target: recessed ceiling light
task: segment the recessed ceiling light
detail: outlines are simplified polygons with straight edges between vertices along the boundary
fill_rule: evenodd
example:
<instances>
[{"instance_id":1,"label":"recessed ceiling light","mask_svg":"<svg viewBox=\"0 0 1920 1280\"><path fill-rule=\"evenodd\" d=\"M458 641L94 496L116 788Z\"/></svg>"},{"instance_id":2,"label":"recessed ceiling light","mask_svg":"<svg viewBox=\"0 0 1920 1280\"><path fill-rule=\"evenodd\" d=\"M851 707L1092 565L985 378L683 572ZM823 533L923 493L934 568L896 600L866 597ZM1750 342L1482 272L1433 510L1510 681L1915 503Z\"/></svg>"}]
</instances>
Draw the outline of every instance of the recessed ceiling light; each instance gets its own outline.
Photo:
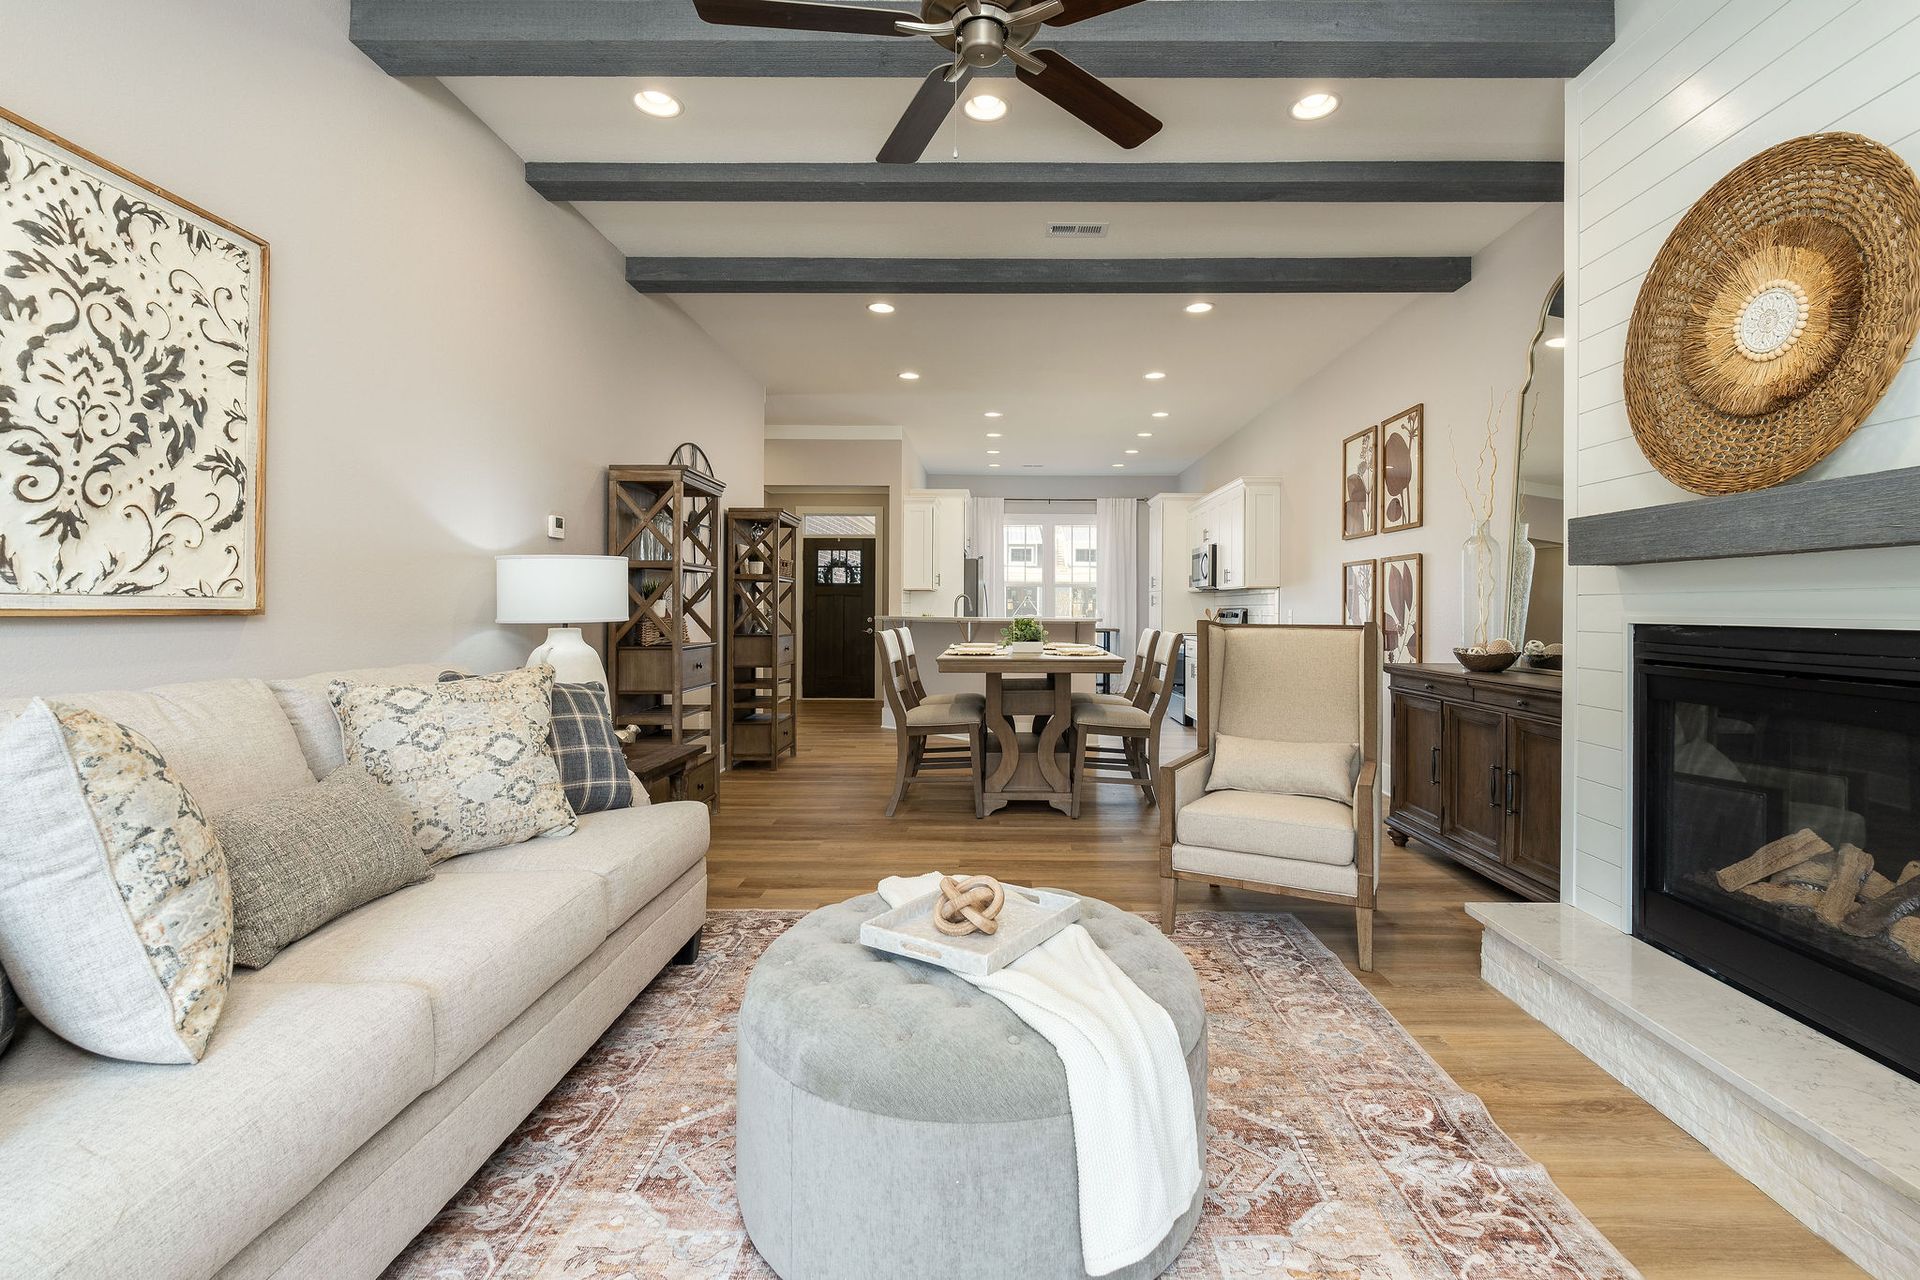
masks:
<instances>
[{"instance_id":1,"label":"recessed ceiling light","mask_svg":"<svg viewBox=\"0 0 1920 1280\"><path fill-rule=\"evenodd\" d=\"M1289 111L1296 120L1309 121L1322 119L1333 113L1341 103L1337 95L1327 92L1316 92L1304 96L1293 104Z\"/></svg>"},{"instance_id":2,"label":"recessed ceiling light","mask_svg":"<svg viewBox=\"0 0 1920 1280\"><path fill-rule=\"evenodd\" d=\"M1001 411L985 411L984 416L988 418L995 419L1005 416Z\"/></svg>"},{"instance_id":3,"label":"recessed ceiling light","mask_svg":"<svg viewBox=\"0 0 1920 1280\"><path fill-rule=\"evenodd\" d=\"M1129 449L1123 451L1129 455L1136 455L1141 451L1136 448L1134 449Z\"/></svg>"},{"instance_id":4,"label":"recessed ceiling light","mask_svg":"<svg viewBox=\"0 0 1920 1280\"><path fill-rule=\"evenodd\" d=\"M988 439L998 439L1003 437L1003 432L987 432L986 435Z\"/></svg>"},{"instance_id":5,"label":"recessed ceiling light","mask_svg":"<svg viewBox=\"0 0 1920 1280\"><path fill-rule=\"evenodd\" d=\"M1565 347L1566 343L1566 339L1564 335L1558 335L1545 339L1544 346L1554 349L1561 349Z\"/></svg>"},{"instance_id":6,"label":"recessed ceiling light","mask_svg":"<svg viewBox=\"0 0 1920 1280\"><path fill-rule=\"evenodd\" d=\"M1110 465L1117 469L1123 468L1127 465L1124 463L1117 462Z\"/></svg>"},{"instance_id":7,"label":"recessed ceiling light","mask_svg":"<svg viewBox=\"0 0 1920 1280\"><path fill-rule=\"evenodd\" d=\"M1162 371L1150 371L1143 375L1146 380L1163 380L1167 375Z\"/></svg>"},{"instance_id":8,"label":"recessed ceiling light","mask_svg":"<svg viewBox=\"0 0 1920 1280\"><path fill-rule=\"evenodd\" d=\"M1186 305L1184 309L1186 313L1195 315L1209 313L1213 308L1213 304L1203 301L1196 301Z\"/></svg>"},{"instance_id":9,"label":"recessed ceiling light","mask_svg":"<svg viewBox=\"0 0 1920 1280\"><path fill-rule=\"evenodd\" d=\"M917 380L922 376L917 371L907 370L899 373L898 377L902 380L912 381Z\"/></svg>"},{"instance_id":10,"label":"recessed ceiling light","mask_svg":"<svg viewBox=\"0 0 1920 1280\"><path fill-rule=\"evenodd\" d=\"M997 449L988 449L986 452L990 455L997 455L1001 453L1001 450Z\"/></svg>"},{"instance_id":11,"label":"recessed ceiling light","mask_svg":"<svg viewBox=\"0 0 1920 1280\"><path fill-rule=\"evenodd\" d=\"M994 463L988 463L989 468L998 468L1002 465L996 462Z\"/></svg>"},{"instance_id":12,"label":"recessed ceiling light","mask_svg":"<svg viewBox=\"0 0 1920 1280\"><path fill-rule=\"evenodd\" d=\"M1169 415L1168 411L1154 411L1150 416L1157 419L1163 419L1168 417Z\"/></svg>"},{"instance_id":13,"label":"recessed ceiling light","mask_svg":"<svg viewBox=\"0 0 1920 1280\"><path fill-rule=\"evenodd\" d=\"M977 121L990 122L1002 119L1008 113L1008 103L998 96L983 93L975 95L967 100L963 109L968 117Z\"/></svg>"},{"instance_id":14,"label":"recessed ceiling light","mask_svg":"<svg viewBox=\"0 0 1920 1280\"><path fill-rule=\"evenodd\" d=\"M896 309L893 304L883 301L876 301L868 304L867 310L875 314L885 315L894 313Z\"/></svg>"},{"instance_id":15,"label":"recessed ceiling light","mask_svg":"<svg viewBox=\"0 0 1920 1280\"><path fill-rule=\"evenodd\" d=\"M1139 438L1151 438L1154 433L1146 431L1136 433Z\"/></svg>"},{"instance_id":16,"label":"recessed ceiling light","mask_svg":"<svg viewBox=\"0 0 1920 1280\"><path fill-rule=\"evenodd\" d=\"M658 89L646 89L636 93L633 99L634 105L645 114L656 118L669 119L679 116L683 109L682 104L672 95Z\"/></svg>"}]
</instances>

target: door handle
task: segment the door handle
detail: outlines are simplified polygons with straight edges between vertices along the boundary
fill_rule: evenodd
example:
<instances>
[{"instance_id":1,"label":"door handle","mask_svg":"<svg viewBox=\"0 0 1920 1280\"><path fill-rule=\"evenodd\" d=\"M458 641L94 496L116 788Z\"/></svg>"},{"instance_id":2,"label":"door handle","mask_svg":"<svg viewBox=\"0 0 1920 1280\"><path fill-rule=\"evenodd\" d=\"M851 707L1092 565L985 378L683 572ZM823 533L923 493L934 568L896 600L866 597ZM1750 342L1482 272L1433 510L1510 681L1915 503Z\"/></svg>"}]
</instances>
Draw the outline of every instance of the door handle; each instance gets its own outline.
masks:
<instances>
[{"instance_id":1,"label":"door handle","mask_svg":"<svg viewBox=\"0 0 1920 1280\"><path fill-rule=\"evenodd\" d=\"M1500 765L1496 763L1490 766L1490 807L1500 808L1502 803L1500 792L1502 771Z\"/></svg>"},{"instance_id":2,"label":"door handle","mask_svg":"<svg viewBox=\"0 0 1920 1280\"><path fill-rule=\"evenodd\" d=\"M1440 784L1440 764L1441 748L1437 745L1431 748L1430 765L1430 784L1436 786Z\"/></svg>"},{"instance_id":3,"label":"door handle","mask_svg":"<svg viewBox=\"0 0 1920 1280\"><path fill-rule=\"evenodd\" d=\"M1506 771L1506 814L1510 816L1518 815L1519 811L1516 785L1518 776L1517 771L1510 770Z\"/></svg>"}]
</instances>

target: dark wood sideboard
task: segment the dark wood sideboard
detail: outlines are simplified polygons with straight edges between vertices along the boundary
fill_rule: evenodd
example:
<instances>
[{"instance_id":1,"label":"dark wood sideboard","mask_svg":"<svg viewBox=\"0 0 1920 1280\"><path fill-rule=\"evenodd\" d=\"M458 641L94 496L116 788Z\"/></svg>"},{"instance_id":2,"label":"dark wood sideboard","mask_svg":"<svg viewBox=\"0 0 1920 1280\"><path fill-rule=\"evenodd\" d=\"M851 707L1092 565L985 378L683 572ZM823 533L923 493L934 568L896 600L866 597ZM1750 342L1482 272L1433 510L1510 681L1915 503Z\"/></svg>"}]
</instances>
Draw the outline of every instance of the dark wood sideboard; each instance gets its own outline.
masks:
<instances>
[{"instance_id":1,"label":"dark wood sideboard","mask_svg":"<svg viewBox=\"0 0 1920 1280\"><path fill-rule=\"evenodd\" d=\"M1471 673L1452 663L1388 666L1391 719L1389 761L1391 788L1386 824L1391 840L1402 846L1412 837L1533 901L1558 901L1560 884L1561 676L1518 668L1496 674Z\"/></svg>"}]
</instances>

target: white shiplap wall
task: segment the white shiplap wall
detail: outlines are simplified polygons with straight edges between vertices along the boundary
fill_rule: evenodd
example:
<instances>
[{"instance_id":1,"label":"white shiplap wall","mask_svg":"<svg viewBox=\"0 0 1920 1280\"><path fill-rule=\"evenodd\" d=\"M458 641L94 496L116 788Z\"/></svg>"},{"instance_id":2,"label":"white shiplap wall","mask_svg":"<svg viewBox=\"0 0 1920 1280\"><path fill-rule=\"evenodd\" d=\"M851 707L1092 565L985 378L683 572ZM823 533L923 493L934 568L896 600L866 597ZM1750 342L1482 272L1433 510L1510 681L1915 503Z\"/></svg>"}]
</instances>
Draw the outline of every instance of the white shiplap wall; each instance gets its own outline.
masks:
<instances>
[{"instance_id":1,"label":"white shiplap wall","mask_svg":"<svg viewBox=\"0 0 1920 1280\"><path fill-rule=\"evenodd\" d=\"M1567 119L1567 227L1571 376L1567 379L1569 516L1634 509L1690 497L1653 471L1632 437L1623 402L1622 369L1627 324L1646 269L1679 218L1716 180L1754 154L1786 139L1831 129L1863 133L1920 165L1920 0L1619 0L1621 41L1569 87ZM1621 928L1629 927L1628 637L1633 623L1673 621L1920 628L1920 549L1903 549L1626 568L1579 568L1568 578L1568 616L1574 619L1565 748L1564 895L1569 902ZM1920 465L1920 363L1911 358L1880 405L1852 438L1802 479Z\"/></svg>"}]
</instances>

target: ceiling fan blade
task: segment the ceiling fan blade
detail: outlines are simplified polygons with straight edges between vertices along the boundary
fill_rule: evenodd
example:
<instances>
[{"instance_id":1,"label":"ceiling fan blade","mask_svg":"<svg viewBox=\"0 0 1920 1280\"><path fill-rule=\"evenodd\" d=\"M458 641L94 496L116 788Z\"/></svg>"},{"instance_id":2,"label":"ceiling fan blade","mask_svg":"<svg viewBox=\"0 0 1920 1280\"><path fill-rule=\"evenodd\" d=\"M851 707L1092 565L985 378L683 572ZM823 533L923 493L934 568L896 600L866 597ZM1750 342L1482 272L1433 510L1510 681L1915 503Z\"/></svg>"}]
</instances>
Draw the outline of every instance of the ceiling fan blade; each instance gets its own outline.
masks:
<instances>
[{"instance_id":1,"label":"ceiling fan blade","mask_svg":"<svg viewBox=\"0 0 1920 1280\"><path fill-rule=\"evenodd\" d=\"M1065 26L1121 9L1141 2L1141 0L1065 0L1065 12L1045 20L1045 24L1051 26Z\"/></svg>"},{"instance_id":2,"label":"ceiling fan blade","mask_svg":"<svg viewBox=\"0 0 1920 1280\"><path fill-rule=\"evenodd\" d=\"M1163 123L1055 50L1030 50L1032 56L1047 65L1043 72L1034 72L1022 67L1017 70L1018 79L1125 149L1135 148L1160 131Z\"/></svg>"},{"instance_id":3,"label":"ceiling fan blade","mask_svg":"<svg viewBox=\"0 0 1920 1280\"><path fill-rule=\"evenodd\" d=\"M874 7L821 3L816 0L694 0L695 12L709 24L891 36L910 35L895 28L897 22L918 20L919 12Z\"/></svg>"},{"instance_id":4,"label":"ceiling fan blade","mask_svg":"<svg viewBox=\"0 0 1920 1280\"><path fill-rule=\"evenodd\" d=\"M906 164L919 160L947 117L972 75L972 67L966 67L957 80L948 80L952 67L943 64L929 73L876 158L879 163Z\"/></svg>"}]
</instances>

